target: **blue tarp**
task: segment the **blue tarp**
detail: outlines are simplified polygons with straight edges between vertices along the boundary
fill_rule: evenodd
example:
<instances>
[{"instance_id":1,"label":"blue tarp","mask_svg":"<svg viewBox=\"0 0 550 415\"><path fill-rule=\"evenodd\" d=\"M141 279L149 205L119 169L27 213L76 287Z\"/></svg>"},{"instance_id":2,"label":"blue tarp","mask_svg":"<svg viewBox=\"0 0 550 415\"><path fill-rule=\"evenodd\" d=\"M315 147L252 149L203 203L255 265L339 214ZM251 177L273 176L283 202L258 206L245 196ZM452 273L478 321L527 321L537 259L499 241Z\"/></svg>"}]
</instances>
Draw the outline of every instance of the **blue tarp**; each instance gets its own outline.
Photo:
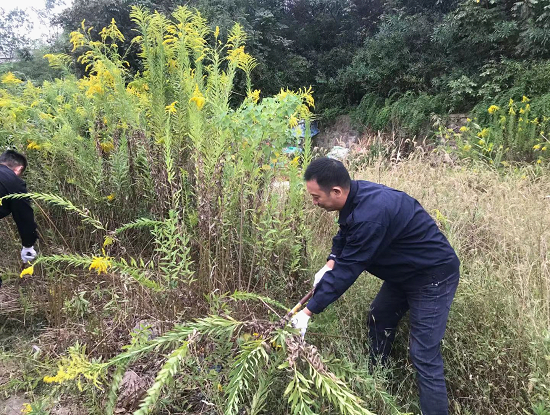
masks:
<instances>
[{"instance_id":1,"label":"blue tarp","mask_svg":"<svg viewBox=\"0 0 550 415\"><path fill-rule=\"evenodd\" d=\"M300 120L295 128L297 131L297 137L301 138L302 140L305 136L305 122L304 120ZM313 137L319 133L319 130L317 125L317 121L312 121L310 126L311 136L312 137Z\"/></svg>"}]
</instances>

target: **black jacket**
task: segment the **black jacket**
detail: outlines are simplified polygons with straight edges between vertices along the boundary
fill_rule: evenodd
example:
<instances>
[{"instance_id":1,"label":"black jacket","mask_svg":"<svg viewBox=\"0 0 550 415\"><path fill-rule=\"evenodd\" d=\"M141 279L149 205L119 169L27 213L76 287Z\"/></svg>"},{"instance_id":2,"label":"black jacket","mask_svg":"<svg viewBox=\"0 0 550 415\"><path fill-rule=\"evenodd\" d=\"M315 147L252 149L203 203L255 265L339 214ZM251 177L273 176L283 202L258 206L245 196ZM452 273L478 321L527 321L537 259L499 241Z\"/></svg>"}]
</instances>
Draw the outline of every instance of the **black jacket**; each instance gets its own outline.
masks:
<instances>
[{"instance_id":1,"label":"black jacket","mask_svg":"<svg viewBox=\"0 0 550 415\"><path fill-rule=\"evenodd\" d=\"M11 199L3 200L0 209L0 219L6 217L11 213L16 224L24 247L32 247L37 239L37 227L34 218L34 213L29 199ZM0 198L10 194L23 193L27 193L26 183L20 178L8 167L0 164Z\"/></svg>"},{"instance_id":2,"label":"black jacket","mask_svg":"<svg viewBox=\"0 0 550 415\"><path fill-rule=\"evenodd\" d=\"M400 191L378 184L366 181L352 181L349 194L345 204L339 215L340 230L333 240L332 252L328 259L335 259L335 265L332 271L326 272L317 286L313 297L306 306L311 312L318 313L340 297L355 281L362 272L366 271L390 283L413 289L432 282L432 278L441 278L457 271L460 263L453 249L432 218L415 199Z\"/></svg>"}]
</instances>

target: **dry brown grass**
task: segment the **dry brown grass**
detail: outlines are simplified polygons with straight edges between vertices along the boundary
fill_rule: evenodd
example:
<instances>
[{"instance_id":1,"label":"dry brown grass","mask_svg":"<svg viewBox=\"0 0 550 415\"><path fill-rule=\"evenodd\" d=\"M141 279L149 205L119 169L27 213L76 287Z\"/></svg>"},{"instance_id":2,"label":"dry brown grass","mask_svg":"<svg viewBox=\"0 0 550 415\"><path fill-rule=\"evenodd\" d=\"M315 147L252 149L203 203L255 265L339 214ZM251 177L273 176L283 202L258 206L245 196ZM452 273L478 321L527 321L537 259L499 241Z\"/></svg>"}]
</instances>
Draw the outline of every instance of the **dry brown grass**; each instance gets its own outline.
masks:
<instances>
[{"instance_id":1,"label":"dry brown grass","mask_svg":"<svg viewBox=\"0 0 550 415\"><path fill-rule=\"evenodd\" d=\"M364 167L353 174L354 178L377 182L404 191L417 199L436 220L451 242L462 262L461 280L451 312L443 348L453 413L500 414L531 410L531 404L542 399L542 394L536 395L537 385L531 379L537 377L539 386L549 382L542 344L542 339L550 321L550 214L550 172L534 167L512 167L498 171L487 166L445 162L441 156L430 158L414 158L397 164L384 162ZM318 325L312 330L322 332L315 342L325 352L330 349L353 360L368 354L365 320L369 305L377 291L380 281L365 274L334 306L317 319ZM391 389L406 409L415 412L417 395L413 369L407 358L407 328L402 326L397 339L394 354L396 364ZM317 265L321 265L330 248L331 238L337 229L333 215L312 210L309 220L315 228L314 241L321 252L316 255ZM326 333L335 334L348 333L348 340L339 342L334 338L323 338Z\"/></svg>"}]
</instances>

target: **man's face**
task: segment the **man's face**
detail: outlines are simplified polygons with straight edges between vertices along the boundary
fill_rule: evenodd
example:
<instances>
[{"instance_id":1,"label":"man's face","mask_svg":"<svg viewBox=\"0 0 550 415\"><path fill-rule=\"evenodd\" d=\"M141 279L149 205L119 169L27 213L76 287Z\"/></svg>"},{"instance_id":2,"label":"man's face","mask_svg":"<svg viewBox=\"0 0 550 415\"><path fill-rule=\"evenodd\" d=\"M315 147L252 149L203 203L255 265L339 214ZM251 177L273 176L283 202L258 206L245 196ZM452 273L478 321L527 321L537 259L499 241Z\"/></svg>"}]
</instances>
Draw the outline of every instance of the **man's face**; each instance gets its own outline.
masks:
<instances>
[{"instance_id":1,"label":"man's face","mask_svg":"<svg viewBox=\"0 0 550 415\"><path fill-rule=\"evenodd\" d=\"M316 180L311 180L306 182L306 188L308 192L312 198L313 204L322 208L328 211L340 210L343 206L341 198L341 189L337 187L332 188L328 193L321 189Z\"/></svg>"}]
</instances>

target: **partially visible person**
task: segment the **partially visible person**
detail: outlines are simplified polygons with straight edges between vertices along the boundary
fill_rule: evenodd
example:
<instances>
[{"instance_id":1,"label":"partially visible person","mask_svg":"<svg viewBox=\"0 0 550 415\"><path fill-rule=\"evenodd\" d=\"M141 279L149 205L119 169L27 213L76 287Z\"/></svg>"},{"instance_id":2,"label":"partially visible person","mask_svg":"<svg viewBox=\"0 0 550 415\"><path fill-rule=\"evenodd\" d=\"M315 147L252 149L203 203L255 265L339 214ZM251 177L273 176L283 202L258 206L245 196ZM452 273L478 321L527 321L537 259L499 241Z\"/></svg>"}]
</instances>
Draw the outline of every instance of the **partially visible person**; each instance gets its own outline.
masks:
<instances>
[{"instance_id":1,"label":"partially visible person","mask_svg":"<svg viewBox=\"0 0 550 415\"><path fill-rule=\"evenodd\" d=\"M21 238L22 247L21 252L21 258L24 263L34 260L37 255L34 246L37 239L37 226L35 222L33 210L29 198L8 199L2 200L0 207L0 219L5 217L11 214L14 220ZM0 198L9 195L16 194L27 193L26 183L21 178L21 176L27 168L27 161L24 155L12 150L8 150L0 155Z\"/></svg>"}]
</instances>

